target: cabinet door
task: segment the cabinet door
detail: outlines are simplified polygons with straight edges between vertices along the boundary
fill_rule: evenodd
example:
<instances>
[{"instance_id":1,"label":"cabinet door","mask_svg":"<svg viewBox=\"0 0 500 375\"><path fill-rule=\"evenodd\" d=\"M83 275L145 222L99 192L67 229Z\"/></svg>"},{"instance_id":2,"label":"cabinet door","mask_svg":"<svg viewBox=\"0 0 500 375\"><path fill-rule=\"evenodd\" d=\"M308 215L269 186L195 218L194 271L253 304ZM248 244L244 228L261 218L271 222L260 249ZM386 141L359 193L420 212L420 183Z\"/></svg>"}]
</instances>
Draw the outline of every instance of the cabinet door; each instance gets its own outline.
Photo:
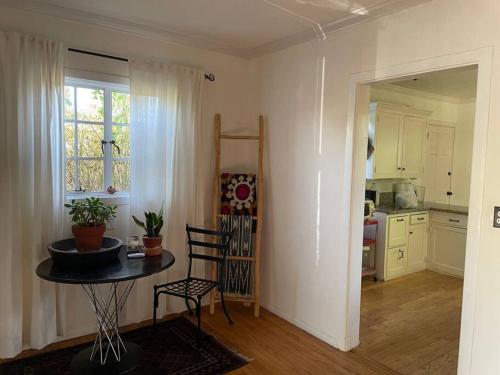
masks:
<instances>
[{"instance_id":1,"label":"cabinet door","mask_svg":"<svg viewBox=\"0 0 500 375\"><path fill-rule=\"evenodd\" d=\"M429 268L439 272L443 272L463 277L464 273L466 242L466 229L440 225L432 223L431 230L431 241L429 263Z\"/></svg>"},{"instance_id":2,"label":"cabinet door","mask_svg":"<svg viewBox=\"0 0 500 375\"><path fill-rule=\"evenodd\" d=\"M390 279L399 276L404 275L407 271L407 265L408 261L407 254L407 247L397 247L395 248L388 249L386 279Z\"/></svg>"},{"instance_id":3,"label":"cabinet door","mask_svg":"<svg viewBox=\"0 0 500 375\"><path fill-rule=\"evenodd\" d=\"M399 217L391 217L389 220L388 245L389 248L397 247L399 246L403 246L407 244L407 234L408 216L401 216Z\"/></svg>"},{"instance_id":4,"label":"cabinet door","mask_svg":"<svg viewBox=\"0 0 500 375\"><path fill-rule=\"evenodd\" d=\"M400 150L400 138L403 127L403 115L384 112L379 112L377 115L377 120L375 134L374 157L374 178L391 178L400 177L400 171L398 161Z\"/></svg>"},{"instance_id":5,"label":"cabinet door","mask_svg":"<svg viewBox=\"0 0 500 375\"><path fill-rule=\"evenodd\" d=\"M455 129L451 127L430 124L428 128L428 135L424 168L423 183L426 188L426 201L450 204L450 199L448 193L451 189L454 141Z\"/></svg>"},{"instance_id":6,"label":"cabinet door","mask_svg":"<svg viewBox=\"0 0 500 375\"><path fill-rule=\"evenodd\" d=\"M418 270L425 269L426 265L427 250L428 244L428 228L426 224L420 224L418 225L410 225L409 229L408 242L408 271L412 272Z\"/></svg>"},{"instance_id":7,"label":"cabinet door","mask_svg":"<svg viewBox=\"0 0 500 375\"><path fill-rule=\"evenodd\" d=\"M427 122L426 122L425 118L410 116L404 116L404 126L401 164L400 166L402 171L401 176L407 178L414 178L422 176L423 166L424 145L425 143Z\"/></svg>"}]
</instances>

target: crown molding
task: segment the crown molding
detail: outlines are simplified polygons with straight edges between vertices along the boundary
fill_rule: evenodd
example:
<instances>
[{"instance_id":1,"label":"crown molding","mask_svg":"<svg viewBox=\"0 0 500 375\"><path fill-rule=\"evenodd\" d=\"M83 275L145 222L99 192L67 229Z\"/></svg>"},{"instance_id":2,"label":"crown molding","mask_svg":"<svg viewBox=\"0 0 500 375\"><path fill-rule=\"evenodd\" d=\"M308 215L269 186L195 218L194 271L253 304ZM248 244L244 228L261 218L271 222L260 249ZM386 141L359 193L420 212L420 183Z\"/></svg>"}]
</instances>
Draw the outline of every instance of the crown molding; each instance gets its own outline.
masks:
<instances>
[{"instance_id":1,"label":"crown molding","mask_svg":"<svg viewBox=\"0 0 500 375\"><path fill-rule=\"evenodd\" d=\"M385 83L374 87L384 90L389 91L396 93L401 94L438 101L442 101L454 104L465 104L474 103L476 99L475 97L469 98L461 98L442 95L437 94L425 91L413 89L395 85L393 84Z\"/></svg>"},{"instance_id":2,"label":"crown molding","mask_svg":"<svg viewBox=\"0 0 500 375\"><path fill-rule=\"evenodd\" d=\"M361 11L343 17L331 22L320 25L326 40L328 39L328 35L350 27L374 20L410 8L432 1L433 0L386 0L372 7L365 8ZM249 51L249 55L253 58L258 57L291 47L291 46L310 41L315 39L321 41L323 38L318 37L317 33L312 25L310 29L254 48Z\"/></svg>"},{"instance_id":3,"label":"crown molding","mask_svg":"<svg viewBox=\"0 0 500 375\"><path fill-rule=\"evenodd\" d=\"M250 58L248 51L231 45L206 38L192 35L164 28L150 23L146 24L137 20L129 21L76 9L72 9L65 7L32 0L0 0L0 5L53 17L61 18L67 20L91 24L107 28L169 43L208 50L242 58Z\"/></svg>"},{"instance_id":4,"label":"crown molding","mask_svg":"<svg viewBox=\"0 0 500 375\"><path fill-rule=\"evenodd\" d=\"M73 21L87 23L169 43L208 50L247 59L253 58L268 54L305 42L318 39L317 33L312 26L307 30L254 48L246 49L212 39L171 30L142 20L125 20L81 10L56 5L34 0L0 0L0 5L8 7ZM386 0L373 7L367 8L331 22L320 25L326 40L331 33L413 7L433 0Z\"/></svg>"}]
</instances>

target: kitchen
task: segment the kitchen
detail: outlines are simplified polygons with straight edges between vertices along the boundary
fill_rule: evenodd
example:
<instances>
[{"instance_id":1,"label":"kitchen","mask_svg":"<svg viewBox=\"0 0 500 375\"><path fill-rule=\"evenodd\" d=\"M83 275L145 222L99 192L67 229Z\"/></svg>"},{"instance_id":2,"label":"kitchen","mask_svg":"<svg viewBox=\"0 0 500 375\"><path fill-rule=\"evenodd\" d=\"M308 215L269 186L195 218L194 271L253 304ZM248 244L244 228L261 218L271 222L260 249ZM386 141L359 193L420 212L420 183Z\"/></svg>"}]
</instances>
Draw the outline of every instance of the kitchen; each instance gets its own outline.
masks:
<instances>
[{"instance_id":1,"label":"kitchen","mask_svg":"<svg viewBox=\"0 0 500 375\"><path fill-rule=\"evenodd\" d=\"M371 85L366 171L362 298L359 354L378 361L390 368L404 374L415 373L432 368L440 374L456 373L460 327L460 316L465 260L469 195L474 125L477 67L473 66L423 74ZM412 345L398 345L400 340L412 341Z\"/></svg>"}]
</instances>

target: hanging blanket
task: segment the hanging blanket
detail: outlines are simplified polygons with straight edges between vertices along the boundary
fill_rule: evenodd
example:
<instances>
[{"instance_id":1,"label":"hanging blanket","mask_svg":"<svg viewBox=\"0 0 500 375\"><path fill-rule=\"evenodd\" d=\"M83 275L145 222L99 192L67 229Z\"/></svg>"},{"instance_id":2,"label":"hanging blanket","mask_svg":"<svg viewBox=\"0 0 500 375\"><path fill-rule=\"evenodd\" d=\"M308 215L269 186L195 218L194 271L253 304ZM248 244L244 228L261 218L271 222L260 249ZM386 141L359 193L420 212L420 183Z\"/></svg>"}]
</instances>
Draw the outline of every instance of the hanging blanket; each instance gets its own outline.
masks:
<instances>
[{"instance_id":1,"label":"hanging blanket","mask_svg":"<svg viewBox=\"0 0 500 375\"><path fill-rule=\"evenodd\" d=\"M221 176L221 205L220 214L225 215L246 215L255 216L257 215L256 192L255 184L256 178L255 174L222 173Z\"/></svg>"},{"instance_id":2,"label":"hanging blanket","mask_svg":"<svg viewBox=\"0 0 500 375\"><path fill-rule=\"evenodd\" d=\"M222 215L220 219L220 227L222 231L234 231L229 247L227 255L249 257L253 257L252 240L252 216L246 215ZM227 260L226 267L226 273L224 279L224 292L230 295L246 296L252 296L252 262L239 260Z\"/></svg>"}]
</instances>

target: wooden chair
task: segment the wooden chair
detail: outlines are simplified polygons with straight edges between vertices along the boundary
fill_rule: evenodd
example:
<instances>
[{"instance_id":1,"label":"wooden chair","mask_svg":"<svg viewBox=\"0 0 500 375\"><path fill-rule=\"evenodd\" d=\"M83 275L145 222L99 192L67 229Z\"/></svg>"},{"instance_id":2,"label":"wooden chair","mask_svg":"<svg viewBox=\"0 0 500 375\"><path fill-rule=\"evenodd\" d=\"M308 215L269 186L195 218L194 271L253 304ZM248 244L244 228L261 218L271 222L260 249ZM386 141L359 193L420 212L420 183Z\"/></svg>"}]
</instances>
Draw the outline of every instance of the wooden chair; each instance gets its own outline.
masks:
<instances>
[{"instance_id":1,"label":"wooden chair","mask_svg":"<svg viewBox=\"0 0 500 375\"><path fill-rule=\"evenodd\" d=\"M234 324L229 316L224 301L224 285L226 265L226 258L230 241L234 232L215 231L211 230L197 228L186 225L188 239L189 257L188 278L168 283L154 286L154 306L153 325L156 325L157 316L158 300L161 294L176 296L184 299L190 314L194 314L188 302L193 301L196 307L197 325L197 342L200 337L201 315L201 301L204 296L210 292L213 288L217 287L220 293L223 310L229 324ZM215 280L196 278L191 276L192 264L193 259L198 259L217 263L217 267L218 271ZM197 253L193 251L193 247L209 248L218 250L216 255L210 255ZM209 242L193 240L191 234L193 233L207 235L213 237L215 241Z\"/></svg>"}]
</instances>

